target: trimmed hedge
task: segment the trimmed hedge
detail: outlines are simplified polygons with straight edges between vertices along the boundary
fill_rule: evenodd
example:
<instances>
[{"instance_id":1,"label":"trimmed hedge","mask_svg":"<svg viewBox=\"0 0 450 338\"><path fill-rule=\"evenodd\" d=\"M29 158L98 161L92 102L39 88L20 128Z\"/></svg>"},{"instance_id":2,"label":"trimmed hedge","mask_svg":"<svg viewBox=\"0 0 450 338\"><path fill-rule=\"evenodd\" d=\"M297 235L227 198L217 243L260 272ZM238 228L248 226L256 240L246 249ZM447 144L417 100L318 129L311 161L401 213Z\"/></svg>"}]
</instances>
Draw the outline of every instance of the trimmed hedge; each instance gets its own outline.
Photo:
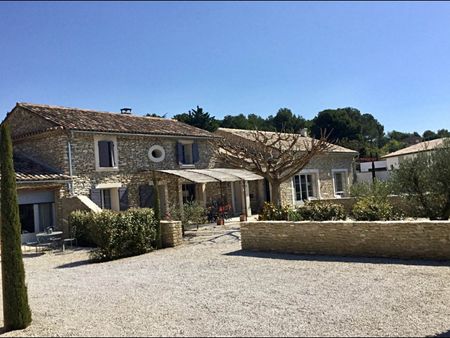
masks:
<instances>
[{"instance_id":1,"label":"trimmed hedge","mask_svg":"<svg viewBox=\"0 0 450 338\"><path fill-rule=\"evenodd\" d=\"M277 206L271 203L265 203L259 217L259 220L277 220L300 221L321 221L344 220L346 219L346 215L344 207L342 205L321 201L322 202L310 203L306 203L302 206L295 209L288 206Z\"/></svg>"},{"instance_id":2,"label":"trimmed hedge","mask_svg":"<svg viewBox=\"0 0 450 338\"><path fill-rule=\"evenodd\" d=\"M80 211L76 211L72 212L69 218L69 222L80 244L85 245L95 246L95 248L91 253L91 258L95 261L105 261L142 254L154 249L157 247L157 232L158 222L152 209L145 208L133 209L133 208L123 212L117 212L108 210L104 210L99 213Z\"/></svg>"}]
</instances>

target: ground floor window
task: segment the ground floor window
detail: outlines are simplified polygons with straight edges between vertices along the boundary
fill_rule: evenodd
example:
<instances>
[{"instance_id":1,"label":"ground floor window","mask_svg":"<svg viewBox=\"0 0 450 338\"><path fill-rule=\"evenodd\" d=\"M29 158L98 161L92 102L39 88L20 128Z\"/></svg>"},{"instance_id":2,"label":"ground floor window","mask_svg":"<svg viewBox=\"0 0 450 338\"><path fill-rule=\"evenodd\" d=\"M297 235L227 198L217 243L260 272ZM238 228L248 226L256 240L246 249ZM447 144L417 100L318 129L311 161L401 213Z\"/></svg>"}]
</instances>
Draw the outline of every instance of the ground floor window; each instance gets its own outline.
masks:
<instances>
[{"instance_id":1,"label":"ground floor window","mask_svg":"<svg viewBox=\"0 0 450 338\"><path fill-rule=\"evenodd\" d=\"M24 205L19 205L19 212L21 227L21 233L34 233L35 231L34 207L33 204L22 204Z\"/></svg>"},{"instance_id":2,"label":"ground floor window","mask_svg":"<svg viewBox=\"0 0 450 338\"><path fill-rule=\"evenodd\" d=\"M28 233L43 232L49 227L54 227L54 203L38 203L34 204L23 204L19 205L19 214L21 225L21 233L23 234Z\"/></svg>"},{"instance_id":3,"label":"ground floor window","mask_svg":"<svg viewBox=\"0 0 450 338\"><path fill-rule=\"evenodd\" d=\"M183 184L182 187L182 189L183 203L187 203L190 202L195 201L196 197L195 192L195 184Z\"/></svg>"},{"instance_id":4,"label":"ground floor window","mask_svg":"<svg viewBox=\"0 0 450 338\"><path fill-rule=\"evenodd\" d=\"M112 209L111 196L111 190L109 189L101 189L101 203L102 201L101 208L104 209Z\"/></svg>"},{"instance_id":5,"label":"ground floor window","mask_svg":"<svg viewBox=\"0 0 450 338\"><path fill-rule=\"evenodd\" d=\"M316 176L313 174L300 174L294 176L293 180L295 192L295 201L303 201L308 200L311 198L316 197L315 190L315 186Z\"/></svg>"},{"instance_id":6,"label":"ground floor window","mask_svg":"<svg viewBox=\"0 0 450 338\"><path fill-rule=\"evenodd\" d=\"M39 216L39 232L43 232L44 231L49 227L54 227L53 212L53 203L41 203L43 204L38 204Z\"/></svg>"},{"instance_id":7,"label":"ground floor window","mask_svg":"<svg viewBox=\"0 0 450 338\"><path fill-rule=\"evenodd\" d=\"M339 196L340 197L344 196L346 187L347 170L333 170L333 180L334 192L335 196Z\"/></svg>"}]
</instances>

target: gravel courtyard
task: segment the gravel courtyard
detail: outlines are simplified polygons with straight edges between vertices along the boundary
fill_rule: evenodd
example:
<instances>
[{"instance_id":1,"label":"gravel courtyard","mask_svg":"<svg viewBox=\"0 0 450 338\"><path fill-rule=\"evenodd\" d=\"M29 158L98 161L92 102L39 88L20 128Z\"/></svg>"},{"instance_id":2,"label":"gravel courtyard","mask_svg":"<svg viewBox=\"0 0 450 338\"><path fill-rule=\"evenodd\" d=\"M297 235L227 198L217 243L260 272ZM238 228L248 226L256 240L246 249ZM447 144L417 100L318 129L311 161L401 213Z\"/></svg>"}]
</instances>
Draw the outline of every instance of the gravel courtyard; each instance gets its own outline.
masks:
<instances>
[{"instance_id":1,"label":"gravel courtyard","mask_svg":"<svg viewBox=\"0 0 450 338\"><path fill-rule=\"evenodd\" d=\"M260 254L240 251L239 232L237 228L225 231L198 231L204 235L191 238L181 247L162 250L137 257L99 264L87 264L87 251L79 251L63 254L45 254L41 256L25 258L29 296L34 319L32 325L24 331L8 332L5 336L249 336L429 336L446 333L450 328L450 264L366 259L351 259L311 256Z\"/></svg>"}]
</instances>

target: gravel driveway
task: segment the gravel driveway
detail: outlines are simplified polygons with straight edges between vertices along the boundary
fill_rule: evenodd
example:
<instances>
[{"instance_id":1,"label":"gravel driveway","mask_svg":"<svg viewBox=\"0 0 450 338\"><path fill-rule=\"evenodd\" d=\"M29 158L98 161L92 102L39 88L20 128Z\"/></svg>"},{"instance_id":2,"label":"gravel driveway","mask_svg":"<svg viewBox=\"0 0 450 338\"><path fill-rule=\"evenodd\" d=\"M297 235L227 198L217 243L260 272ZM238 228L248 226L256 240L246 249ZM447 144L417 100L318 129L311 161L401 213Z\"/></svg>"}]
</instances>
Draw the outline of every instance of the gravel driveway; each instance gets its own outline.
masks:
<instances>
[{"instance_id":1,"label":"gravel driveway","mask_svg":"<svg viewBox=\"0 0 450 338\"><path fill-rule=\"evenodd\" d=\"M25 258L29 295L34 320L31 326L23 331L9 332L4 335L51 336L291 336L415 336L436 335L450 330L450 266L438 263L364 259L348 259L313 256L258 254L240 251L239 232L237 228L224 231L199 231L203 236L191 237L181 247L162 250L137 257L99 264L87 264L87 251L78 251L62 255L52 254Z\"/></svg>"}]
</instances>

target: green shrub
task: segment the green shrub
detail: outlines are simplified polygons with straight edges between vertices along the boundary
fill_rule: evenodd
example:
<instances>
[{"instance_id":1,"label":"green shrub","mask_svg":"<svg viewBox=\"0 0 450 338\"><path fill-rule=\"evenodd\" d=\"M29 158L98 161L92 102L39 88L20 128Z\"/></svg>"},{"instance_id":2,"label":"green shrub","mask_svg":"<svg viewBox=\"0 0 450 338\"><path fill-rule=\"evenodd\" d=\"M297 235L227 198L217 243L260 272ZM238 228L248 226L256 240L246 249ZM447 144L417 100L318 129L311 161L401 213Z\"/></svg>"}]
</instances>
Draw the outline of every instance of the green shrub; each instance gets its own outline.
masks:
<instances>
[{"instance_id":1,"label":"green shrub","mask_svg":"<svg viewBox=\"0 0 450 338\"><path fill-rule=\"evenodd\" d=\"M131 208L124 212L117 212L109 210L104 210L99 213L77 211L70 214L70 223L78 240L85 243L90 243L94 244L96 248L91 252L91 258L96 261L105 261L114 259L142 254L156 247L157 221L154 216L153 210L145 208L135 209Z\"/></svg>"},{"instance_id":2,"label":"green shrub","mask_svg":"<svg viewBox=\"0 0 450 338\"><path fill-rule=\"evenodd\" d=\"M277 220L300 221L306 220L313 221L346 220L346 215L345 210L342 205L325 202L308 202L294 210L291 206L277 206L271 203L265 203L259 216L259 220Z\"/></svg>"},{"instance_id":3,"label":"green shrub","mask_svg":"<svg viewBox=\"0 0 450 338\"><path fill-rule=\"evenodd\" d=\"M77 240L77 244L80 246L90 247L94 247L95 245L94 241L90 236L89 228L88 228L92 218L92 213L85 211L81 211L77 210L72 212L69 216L69 224L72 230L73 235Z\"/></svg>"},{"instance_id":4,"label":"green shrub","mask_svg":"<svg viewBox=\"0 0 450 338\"><path fill-rule=\"evenodd\" d=\"M372 196L376 197L380 199L387 199L387 197L393 193L394 189L393 185L391 181L381 181L376 178L375 182L362 182L353 184L350 188L350 194L352 197L361 198L365 197Z\"/></svg>"},{"instance_id":5,"label":"green shrub","mask_svg":"<svg viewBox=\"0 0 450 338\"><path fill-rule=\"evenodd\" d=\"M188 202L184 204L182 209L178 207L174 207L170 208L169 214L170 219L182 221L183 234L186 227L190 225L198 225L207 223L207 210L201 205L197 202L193 201L194 202Z\"/></svg>"},{"instance_id":6,"label":"green shrub","mask_svg":"<svg viewBox=\"0 0 450 338\"><path fill-rule=\"evenodd\" d=\"M260 214L259 215L259 220L263 221L264 220L287 220L288 218L288 214L291 214L291 216L294 216L293 210L290 207L286 206L279 206L272 203L266 202L265 202L262 209Z\"/></svg>"},{"instance_id":7,"label":"green shrub","mask_svg":"<svg viewBox=\"0 0 450 338\"><path fill-rule=\"evenodd\" d=\"M303 220L316 221L325 221L346 220L346 213L344 208L342 205L323 201L319 202L309 202L305 203L305 205L298 208L297 211L299 214L299 218Z\"/></svg>"},{"instance_id":8,"label":"green shrub","mask_svg":"<svg viewBox=\"0 0 450 338\"><path fill-rule=\"evenodd\" d=\"M352 214L356 221L367 221L390 220L397 220L402 218L403 216L400 211L396 211L392 205L386 200L381 199L374 196L367 196L359 199L354 206L352 210Z\"/></svg>"}]
</instances>

